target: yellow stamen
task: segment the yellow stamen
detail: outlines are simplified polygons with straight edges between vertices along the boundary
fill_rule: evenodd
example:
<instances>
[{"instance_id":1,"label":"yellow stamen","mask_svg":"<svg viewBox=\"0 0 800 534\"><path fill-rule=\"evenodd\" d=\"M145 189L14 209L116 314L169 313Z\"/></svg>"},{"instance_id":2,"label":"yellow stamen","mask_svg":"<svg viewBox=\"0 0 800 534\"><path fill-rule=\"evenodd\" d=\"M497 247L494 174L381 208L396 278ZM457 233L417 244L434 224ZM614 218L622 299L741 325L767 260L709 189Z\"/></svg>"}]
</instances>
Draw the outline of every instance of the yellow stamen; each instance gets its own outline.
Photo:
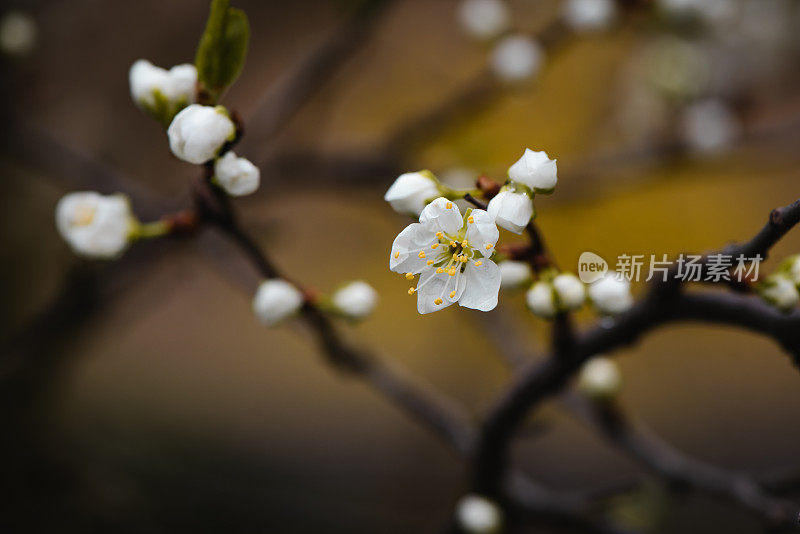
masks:
<instances>
[{"instance_id":1,"label":"yellow stamen","mask_svg":"<svg viewBox=\"0 0 800 534\"><path fill-rule=\"evenodd\" d=\"M447 202L446 205L446 209L451 209L453 206L452 202Z\"/></svg>"},{"instance_id":2,"label":"yellow stamen","mask_svg":"<svg viewBox=\"0 0 800 534\"><path fill-rule=\"evenodd\" d=\"M475 217L471 216L468 218L468 222L470 223L474 223L474 218Z\"/></svg>"},{"instance_id":3,"label":"yellow stamen","mask_svg":"<svg viewBox=\"0 0 800 534\"><path fill-rule=\"evenodd\" d=\"M467 247L469 245L468 240L464 239L466 240L463 240L461 244L462 244L462 247Z\"/></svg>"},{"instance_id":4,"label":"yellow stamen","mask_svg":"<svg viewBox=\"0 0 800 534\"><path fill-rule=\"evenodd\" d=\"M442 300L441 298L438 298L434 300L434 304L437 305L441 305L443 301Z\"/></svg>"},{"instance_id":5,"label":"yellow stamen","mask_svg":"<svg viewBox=\"0 0 800 534\"><path fill-rule=\"evenodd\" d=\"M456 272L456 268L451 268L448 272L449 276L455 276Z\"/></svg>"},{"instance_id":6,"label":"yellow stamen","mask_svg":"<svg viewBox=\"0 0 800 534\"><path fill-rule=\"evenodd\" d=\"M433 265L434 261L435 260L428 260L427 263L428 266Z\"/></svg>"},{"instance_id":7,"label":"yellow stamen","mask_svg":"<svg viewBox=\"0 0 800 534\"><path fill-rule=\"evenodd\" d=\"M449 298L451 299L455 298L456 292L455 290L453 291L449 294Z\"/></svg>"},{"instance_id":8,"label":"yellow stamen","mask_svg":"<svg viewBox=\"0 0 800 534\"><path fill-rule=\"evenodd\" d=\"M416 291L415 288L411 287L408 291L408 295L413 295L415 292Z\"/></svg>"},{"instance_id":9,"label":"yellow stamen","mask_svg":"<svg viewBox=\"0 0 800 534\"><path fill-rule=\"evenodd\" d=\"M475 266L480 266L482 265L482 261L476 261L475 264Z\"/></svg>"},{"instance_id":10,"label":"yellow stamen","mask_svg":"<svg viewBox=\"0 0 800 534\"><path fill-rule=\"evenodd\" d=\"M439 244L437 243L431 245L431 249L435 249L434 250L438 248Z\"/></svg>"},{"instance_id":11,"label":"yellow stamen","mask_svg":"<svg viewBox=\"0 0 800 534\"><path fill-rule=\"evenodd\" d=\"M394 253L394 257L395 259L399 258L400 253L401 252L397 251Z\"/></svg>"},{"instance_id":12,"label":"yellow stamen","mask_svg":"<svg viewBox=\"0 0 800 534\"><path fill-rule=\"evenodd\" d=\"M414 278L414 274L409 272L405 274L406 279L411 280Z\"/></svg>"},{"instance_id":13,"label":"yellow stamen","mask_svg":"<svg viewBox=\"0 0 800 534\"><path fill-rule=\"evenodd\" d=\"M440 239L443 237L443 233L440 231L438 232L436 232L435 236Z\"/></svg>"},{"instance_id":14,"label":"yellow stamen","mask_svg":"<svg viewBox=\"0 0 800 534\"><path fill-rule=\"evenodd\" d=\"M494 245L490 243L488 243L485 245L485 249L487 250L491 249Z\"/></svg>"},{"instance_id":15,"label":"yellow stamen","mask_svg":"<svg viewBox=\"0 0 800 534\"><path fill-rule=\"evenodd\" d=\"M441 267L439 267L438 269L437 267L436 273L438 274L442 274L444 271L445 270Z\"/></svg>"},{"instance_id":16,"label":"yellow stamen","mask_svg":"<svg viewBox=\"0 0 800 534\"><path fill-rule=\"evenodd\" d=\"M460 261L463 263L467 263L468 261L468 257L466 255L462 255Z\"/></svg>"},{"instance_id":17,"label":"yellow stamen","mask_svg":"<svg viewBox=\"0 0 800 534\"><path fill-rule=\"evenodd\" d=\"M454 241L450 241L450 247L456 247L456 242Z\"/></svg>"},{"instance_id":18,"label":"yellow stamen","mask_svg":"<svg viewBox=\"0 0 800 534\"><path fill-rule=\"evenodd\" d=\"M419 258L425 258L426 256L424 251L420 251L418 255Z\"/></svg>"},{"instance_id":19,"label":"yellow stamen","mask_svg":"<svg viewBox=\"0 0 800 534\"><path fill-rule=\"evenodd\" d=\"M457 253L453 253L452 257L454 260L458 258L458 254Z\"/></svg>"}]
</instances>

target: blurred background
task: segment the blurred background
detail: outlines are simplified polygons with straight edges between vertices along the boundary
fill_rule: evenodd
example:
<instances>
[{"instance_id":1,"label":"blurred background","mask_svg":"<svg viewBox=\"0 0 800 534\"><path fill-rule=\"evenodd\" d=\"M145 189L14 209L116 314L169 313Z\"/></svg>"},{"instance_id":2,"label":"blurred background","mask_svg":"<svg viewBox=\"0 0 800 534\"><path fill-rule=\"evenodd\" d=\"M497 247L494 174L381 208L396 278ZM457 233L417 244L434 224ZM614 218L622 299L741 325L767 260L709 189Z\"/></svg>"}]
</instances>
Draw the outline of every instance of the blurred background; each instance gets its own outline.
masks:
<instances>
[{"instance_id":1,"label":"blurred background","mask_svg":"<svg viewBox=\"0 0 800 534\"><path fill-rule=\"evenodd\" d=\"M233 248L211 230L190 239L142 243L111 264L75 259L54 228L56 200L73 189L128 193L139 216L148 221L189 203L188 187L197 170L171 156L163 129L134 106L128 90L127 68L140 57L164 67L191 61L209 8L206 1L19 0L1 2L2 180L2 359L0 365L3 532L160 532L399 533L436 532L467 485L463 463L431 435L364 384L327 366L306 331L291 325L268 330L257 324L249 305L258 277ZM406 221L383 201L384 190L400 172L428 168L450 184L468 186L481 172L499 180L527 146L558 159L560 180L555 195L536 197L539 224L561 266L572 270L584 249L604 255L702 252L753 235L771 210L800 197L800 5L794 0L617 2L614 15L591 25L568 12L560 0L507 0L505 24L491 26L491 12L476 17L460 0L405 0L366 2L236 0L250 17L252 39L245 69L222 103L244 116L247 133L237 152L262 167L262 189L237 203L245 223L286 272L323 292L360 277L377 288L382 298L375 316L345 332L482 415L510 378L481 314L456 307L421 317L403 279L387 270L387 251ZM756 335L721 327L670 325L617 355L624 375L623 404L677 448L720 466L758 475L800 468L800 376L775 344ZM643 470L550 404L534 418L546 430L516 441L515 462L531 477L556 490L592 489ZM699 495L671 496L655 482L618 503L614 513L633 526L662 533L762 532L757 519L724 502ZM547 348L546 323L528 314L520 294L504 294L489 323L518 329L532 357ZM778 244L764 270L800 248L797 232ZM294 74L314 59L320 59L305 84L293 85Z\"/></svg>"}]
</instances>

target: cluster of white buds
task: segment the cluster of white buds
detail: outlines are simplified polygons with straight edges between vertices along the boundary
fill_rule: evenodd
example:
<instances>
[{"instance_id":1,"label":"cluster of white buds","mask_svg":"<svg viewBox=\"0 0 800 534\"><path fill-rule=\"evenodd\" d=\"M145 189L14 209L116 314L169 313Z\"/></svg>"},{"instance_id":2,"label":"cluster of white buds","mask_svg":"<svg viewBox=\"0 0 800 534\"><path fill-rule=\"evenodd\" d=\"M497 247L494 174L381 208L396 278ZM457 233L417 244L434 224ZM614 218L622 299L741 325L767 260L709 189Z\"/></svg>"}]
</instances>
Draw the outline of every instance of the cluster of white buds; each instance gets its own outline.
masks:
<instances>
[{"instance_id":1,"label":"cluster of white buds","mask_svg":"<svg viewBox=\"0 0 800 534\"><path fill-rule=\"evenodd\" d=\"M469 534L499 534L502 528L503 522L503 513L500 507L492 501L482 496L473 494L469 494L461 498L456 505L455 516L459 527L465 532Z\"/></svg>"},{"instance_id":2,"label":"cluster of white buds","mask_svg":"<svg viewBox=\"0 0 800 534\"><path fill-rule=\"evenodd\" d=\"M519 33L502 38L495 46L491 55L490 64L493 72L501 81L509 83L516 83L533 77L539 72L545 61L545 52L541 45L531 37Z\"/></svg>"},{"instance_id":3,"label":"cluster of white buds","mask_svg":"<svg viewBox=\"0 0 800 534\"><path fill-rule=\"evenodd\" d=\"M622 313L630 309L633 305L634 301L631 293L629 281L613 272L606 273L606 275L592 283L588 287L588 294L590 299L596 310L607 315L614 315Z\"/></svg>"},{"instance_id":4,"label":"cluster of white buds","mask_svg":"<svg viewBox=\"0 0 800 534\"><path fill-rule=\"evenodd\" d=\"M504 32L509 28L510 16L507 3L503 0L463 0L460 5L458 15L463 29L471 36L483 40L487 40L495 38Z\"/></svg>"},{"instance_id":5,"label":"cluster of white buds","mask_svg":"<svg viewBox=\"0 0 800 534\"><path fill-rule=\"evenodd\" d=\"M378 294L376 290L366 282L358 280L346 284L335 291L331 297L331 303L335 311L347 318L353 320L362 320L368 317L374 310L378 302Z\"/></svg>"},{"instance_id":6,"label":"cluster of white buds","mask_svg":"<svg viewBox=\"0 0 800 534\"><path fill-rule=\"evenodd\" d=\"M129 71L129 80L131 95L135 104L165 124L169 124L175 115L182 109L195 101L197 78L197 71L194 65L188 64L177 65L168 70L156 66L144 59L139 59L131 67Z\"/></svg>"},{"instance_id":7,"label":"cluster of white buds","mask_svg":"<svg viewBox=\"0 0 800 534\"><path fill-rule=\"evenodd\" d=\"M781 310L788 311L797 306L800 301L800 254L789 257L783 261L775 273L771 275L757 285L758 291L763 298Z\"/></svg>"},{"instance_id":8,"label":"cluster of white buds","mask_svg":"<svg viewBox=\"0 0 800 534\"><path fill-rule=\"evenodd\" d=\"M127 197L121 194L105 195L90 191L70 193L61 198L56 207L56 224L58 231L75 253L86 258L99 259L112 259L121 255L126 249L135 233L138 222L132 213Z\"/></svg>"},{"instance_id":9,"label":"cluster of white buds","mask_svg":"<svg viewBox=\"0 0 800 534\"><path fill-rule=\"evenodd\" d=\"M556 273L551 271L541 273L539 280L534 283L526 293L526 302L529 308L535 315L545 318L551 318L561 311L572 311L580 308L586 300L586 288L578 277L570 273Z\"/></svg>"},{"instance_id":10,"label":"cluster of white buds","mask_svg":"<svg viewBox=\"0 0 800 534\"><path fill-rule=\"evenodd\" d=\"M536 194L551 194L557 183L557 165L556 160L551 160L544 151L534 151L527 148L521 158L508 169L509 181L490 202L487 211L495 220L497 225L515 233L521 233L534 215L533 198Z\"/></svg>"},{"instance_id":11,"label":"cluster of white buds","mask_svg":"<svg viewBox=\"0 0 800 534\"><path fill-rule=\"evenodd\" d=\"M586 395L596 400L603 401L608 400L616 396L621 387L622 381L621 374L617 365L612 359L602 356L595 356L584 364L579 373L577 385L579 390Z\"/></svg>"},{"instance_id":12,"label":"cluster of white buds","mask_svg":"<svg viewBox=\"0 0 800 534\"><path fill-rule=\"evenodd\" d=\"M389 202L393 209L399 213L418 217L429 202L441 195L444 191L438 179L428 170L405 173L399 176L385 194L384 199Z\"/></svg>"},{"instance_id":13,"label":"cluster of white buds","mask_svg":"<svg viewBox=\"0 0 800 534\"><path fill-rule=\"evenodd\" d=\"M259 286L253 299L252 306L254 313L261 323L267 326L274 326L286 319L296 315L302 306L304 301L303 293L287 280L276 278L263 281Z\"/></svg>"},{"instance_id":14,"label":"cluster of white buds","mask_svg":"<svg viewBox=\"0 0 800 534\"><path fill-rule=\"evenodd\" d=\"M578 32L585 31L594 31L606 29L613 23L616 16L616 5L615 0L568 0L563 5L562 17L566 25Z\"/></svg>"}]
</instances>

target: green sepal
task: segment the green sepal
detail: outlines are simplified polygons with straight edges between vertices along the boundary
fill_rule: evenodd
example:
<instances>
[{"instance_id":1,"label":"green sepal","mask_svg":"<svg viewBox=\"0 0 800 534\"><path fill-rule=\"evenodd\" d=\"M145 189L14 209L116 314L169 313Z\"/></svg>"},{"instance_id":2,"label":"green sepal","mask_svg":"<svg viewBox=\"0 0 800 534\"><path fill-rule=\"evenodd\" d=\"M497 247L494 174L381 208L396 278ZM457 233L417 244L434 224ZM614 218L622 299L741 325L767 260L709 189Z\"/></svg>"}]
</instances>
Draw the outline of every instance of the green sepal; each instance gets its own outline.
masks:
<instances>
[{"instance_id":1,"label":"green sepal","mask_svg":"<svg viewBox=\"0 0 800 534\"><path fill-rule=\"evenodd\" d=\"M215 103L227 86L231 85L239 75L245 62L250 32L249 23L246 15L242 10L229 7L230 0L212 0L210 12L204 32L198 45L195 62L198 73L198 79L203 89L208 92L211 99Z\"/></svg>"}]
</instances>

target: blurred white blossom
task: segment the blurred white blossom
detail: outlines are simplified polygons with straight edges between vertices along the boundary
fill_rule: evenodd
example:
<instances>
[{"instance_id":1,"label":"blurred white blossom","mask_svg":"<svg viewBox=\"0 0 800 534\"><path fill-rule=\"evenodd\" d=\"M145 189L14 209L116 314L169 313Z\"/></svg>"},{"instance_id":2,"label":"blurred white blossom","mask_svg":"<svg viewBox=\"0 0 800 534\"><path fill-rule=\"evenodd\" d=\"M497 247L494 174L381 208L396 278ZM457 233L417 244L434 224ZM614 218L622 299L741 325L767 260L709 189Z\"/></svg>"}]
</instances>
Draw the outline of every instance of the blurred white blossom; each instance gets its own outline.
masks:
<instances>
[{"instance_id":1,"label":"blurred white blossom","mask_svg":"<svg viewBox=\"0 0 800 534\"><path fill-rule=\"evenodd\" d=\"M788 310L796 306L800 300L800 294L794 281L782 273L777 273L764 280L760 288L760 292L762 297L780 309L784 310Z\"/></svg>"},{"instance_id":2,"label":"blurred white blossom","mask_svg":"<svg viewBox=\"0 0 800 534\"><path fill-rule=\"evenodd\" d=\"M739 136L741 128L738 119L725 103L717 99L708 99L690 105L683 111L680 121L683 140L690 149L694 151L707 154L717 152L726 148Z\"/></svg>"},{"instance_id":3,"label":"blurred white blossom","mask_svg":"<svg viewBox=\"0 0 800 534\"><path fill-rule=\"evenodd\" d=\"M501 276L501 289L505 290L518 288L529 282L531 278L531 271L530 266L526 262L508 260L498 263Z\"/></svg>"},{"instance_id":4,"label":"blurred white blossom","mask_svg":"<svg viewBox=\"0 0 800 534\"><path fill-rule=\"evenodd\" d=\"M217 159L214 166L216 182L230 195L235 196L241 196L250 194L254 192L258 189L260 182L260 170L251 162L245 158L239 157L232 151L228 151L225 155Z\"/></svg>"},{"instance_id":5,"label":"blurred white blossom","mask_svg":"<svg viewBox=\"0 0 800 534\"><path fill-rule=\"evenodd\" d=\"M796 285L800 286L800 254L791 257L786 260L785 267L787 275Z\"/></svg>"},{"instance_id":6,"label":"blurred white blossom","mask_svg":"<svg viewBox=\"0 0 800 534\"><path fill-rule=\"evenodd\" d=\"M499 233L493 219L483 210L473 209L462 216L458 207L451 201L440 196L424 208L417 223L410 224L394 240L390 254L390 270L404 274L411 281L416 274L420 275L418 285L409 289L409 295L418 294L417 306L419 313L424 314L440 310L458 302L461 306L487 312L497 306L498 294L501 280L499 268L491 259Z\"/></svg>"},{"instance_id":7,"label":"blurred white blossom","mask_svg":"<svg viewBox=\"0 0 800 534\"><path fill-rule=\"evenodd\" d=\"M563 5L562 17L567 25L577 31L582 31L601 30L607 28L614 21L616 14L616 7L615 0L567 0Z\"/></svg>"},{"instance_id":8,"label":"blurred white blossom","mask_svg":"<svg viewBox=\"0 0 800 534\"><path fill-rule=\"evenodd\" d=\"M626 311L632 307L633 303L633 298L630 289L630 282L626 279L618 277L616 272L609 272L602 278L594 282L588 286L588 295L596 309L605 314L618 314Z\"/></svg>"},{"instance_id":9,"label":"blurred white blossom","mask_svg":"<svg viewBox=\"0 0 800 534\"><path fill-rule=\"evenodd\" d=\"M597 399L607 399L613 397L618 393L622 383L621 374L617 365L614 361L609 358L601 356L595 356L583 365L578 376L578 389L588 396Z\"/></svg>"},{"instance_id":10,"label":"blurred white blossom","mask_svg":"<svg viewBox=\"0 0 800 534\"><path fill-rule=\"evenodd\" d=\"M197 80L197 71L194 65L188 64L177 65L168 70L156 66L144 59L139 59L131 67L129 71L129 81L131 94L134 101L139 107L146 110L159 119L167 122L181 109L195 100L195 88Z\"/></svg>"},{"instance_id":11,"label":"blurred white blossom","mask_svg":"<svg viewBox=\"0 0 800 534\"><path fill-rule=\"evenodd\" d=\"M95 192L76 192L65 195L58 203L56 209L56 223L58 231L75 253L88 258L111 259L118 257L127 248L136 221L132 214L127 196L119 194L106 196Z\"/></svg>"},{"instance_id":12,"label":"blurred white blossom","mask_svg":"<svg viewBox=\"0 0 800 534\"><path fill-rule=\"evenodd\" d=\"M456 506L456 519L460 527L468 534L498 534L501 529L503 521L503 514L498 505L484 497L477 495L471 494L463 497L459 500Z\"/></svg>"},{"instance_id":13,"label":"blurred white blossom","mask_svg":"<svg viewBox=\"0 0 800 534\"><path fill-rule=\"evenodd\" d=\"M490 216L495 219L497 225L515 233L520 234L524 229L533 215L533 204L531 199L526 192L516 192L508 189L504 189L493 198L489 203L487 210Z\"/></svg>"},{"instance_id":14,"label":"blurred white blossom","mask_svg":"<svg viewBox=\"0 0 800 534\"><path fill-rule=\"evenodd\" d=\"M494 72L503 82L518 82L535 76L541 68L545 59L545 53L541 46L533 39L524 35L512 35L502 39L496 44L491 57L491 66Z\"/></svg>"},{"instance_id":15,"label":"blurred white blossom","mask_svg":"<svg viewBox=\"0 0 800 534\"><path fill-rule=\"evenodd\" d=\"M214 158L225 143L234 139L235 135L235 126L222 106L215 107L193 104L180 111L174 118L167 131L172 152L178 158L193 164L201 164Z\"/></svg>"},{"instance_id":16,"label":"blurred white blossom","mask_svg":"<svg viewBox=\"0 0 800 534\"><path fill-rule=\"evenodd\" d=\"M378 301L378 294L372 286L363 281L353 281L335 291L331 298L333 306L341 313L353 319L361 319L365 318L371 314L376 306Z\"/></svg>"},{"instance_id":17,"label":"blurred white blossom","mask_svg":"<svg viewBox=\"0 0 800 534\"><path fill-rule=\"evenodd\" d=\"M32 17L25 13L20 11L11 11L4 14L0 22L0 49L3 53L14 56L23 56L32 52L35 47L37 38L37 26L35 21Z\"/></svg>"},{"instance_id":18,"label":"blurred white blossom","mask_svg":"<svg viewBox=\"0 0 800 534\"><path fill-rule=\"evenodd\" d=\"M558 298L559 307L564 310L571 310L579 308L583 305L586 297L586 291L585 286L578 277L570 273L561 273L553 278L552 284Z\"/></svg>"},{"instance_id":19,"label":"blurred white blossom","mask_svg":"<svg viewBox=\"0 0 800 534\"><path fill-rule=\"evenodd\" d=\"M545 151L535 151L527 148L521 158L508 169L508 175L510 179L517 183L522 184L538 193L551 193L554 189L557 183L557 164L556 160L550 160Z\"/></svg>"},{"instance_id":20,"label":"blurred white blossom","mask_svg":"<svg viewBox=\"0 0 800 534\"><path fill-rule=\"evenodd\" d=\"M554 316L556 312L556 304L554 290L553 286L549 282L543 281L536 281L526 293L526 303L528 307L535 315L546 318L550 318Z\"/></svg>"},{"instance_id":21,"label":"blurred white blossom","mask_svg":"<svg viewBox=\"0 0 800 534\"><path fill-rule=\"evenodd\" d=\"M437 197L440 193L439 184L433 175L428 171L405 173L399 176L385 194L384 198L397 213L419 216L428 201Z\"/></svg>"},{"instance_id":22,"label":"blurred white blossom","mask_svg":"<svg viewBox=\"0 0 800 534\"><path fill-rule=\"evenodd\" d=\"M463 0L460 4L458 14L462 26L467 33L475 38L488 40L496 37L508 29L510 20L508 5L504 0Z\"/></svg>"},{"instance_id":23,"label":"blurred white blossom","mask_svg":"<svg viewBox=\"0 0 800 534\"><path fill-rule=\"evenodd\" d=\"M268 326L273 326L297 313L300 309L304 300L303 294L293 285L284 279L270 279L262 282L259 286L254 297L252 304L253 311L260 322Z\"/></svg>"}]
</instances>

